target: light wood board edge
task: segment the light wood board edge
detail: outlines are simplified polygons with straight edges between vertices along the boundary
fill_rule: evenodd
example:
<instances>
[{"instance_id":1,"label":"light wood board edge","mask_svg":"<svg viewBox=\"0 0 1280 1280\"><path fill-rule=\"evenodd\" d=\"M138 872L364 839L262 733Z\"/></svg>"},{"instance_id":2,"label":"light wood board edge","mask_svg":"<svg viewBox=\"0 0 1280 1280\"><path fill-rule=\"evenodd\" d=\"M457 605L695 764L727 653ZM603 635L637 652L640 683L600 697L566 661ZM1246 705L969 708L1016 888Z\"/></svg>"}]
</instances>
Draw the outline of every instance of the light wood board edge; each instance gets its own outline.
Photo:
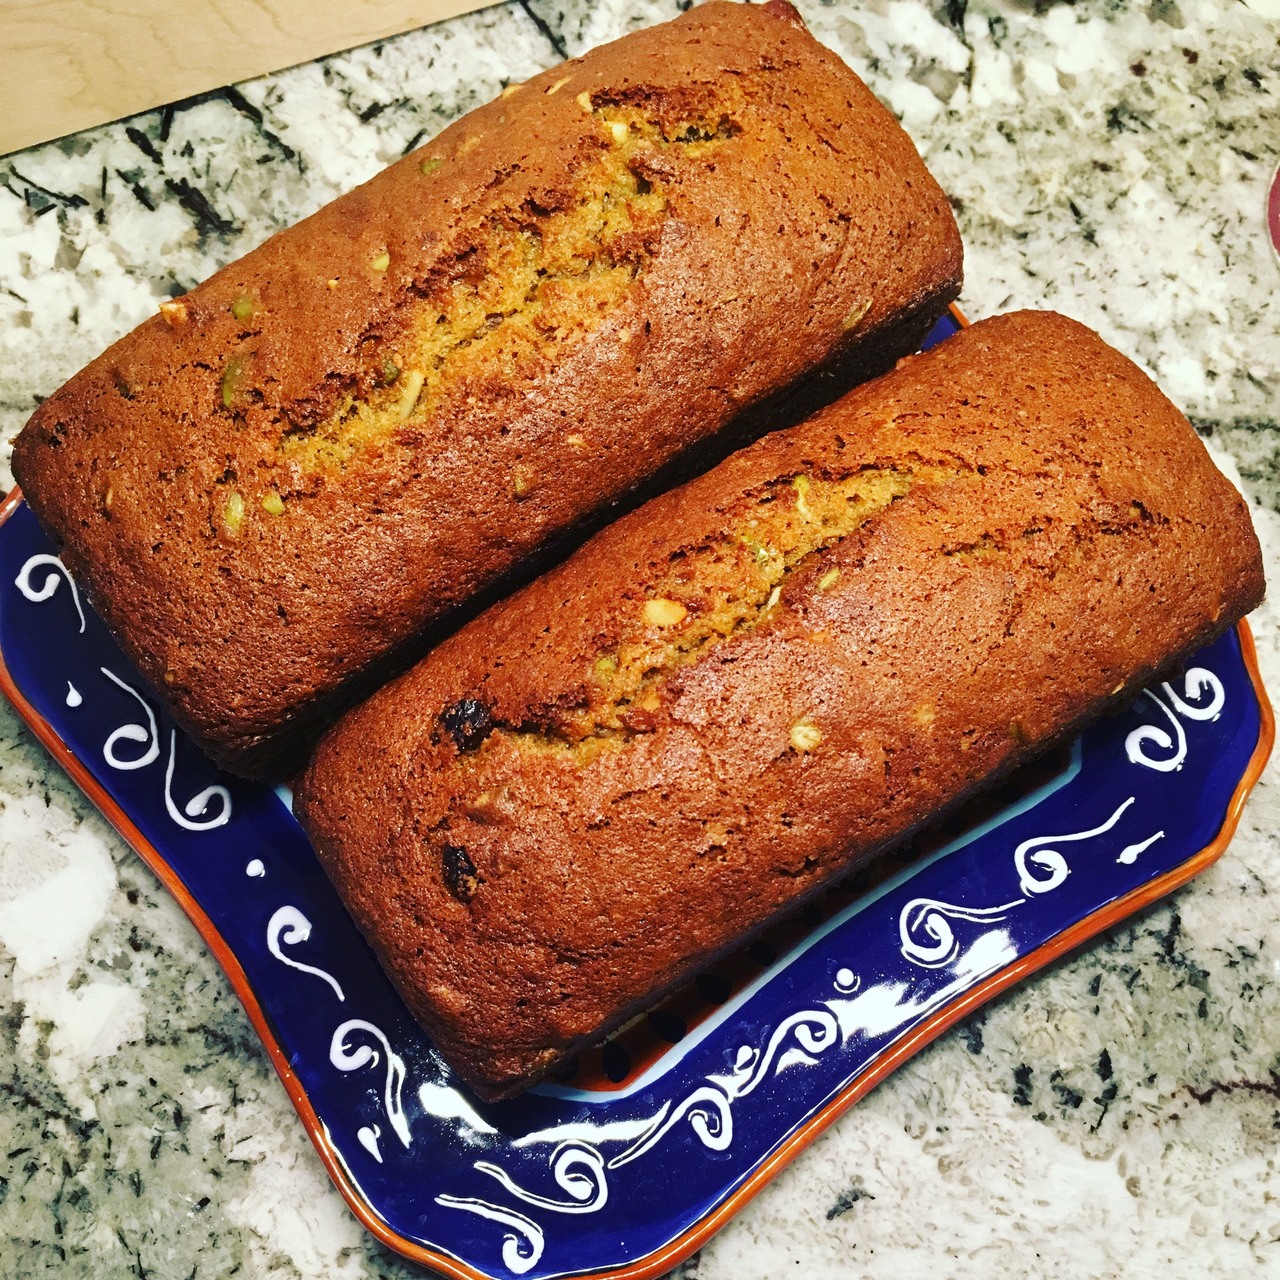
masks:
<instances>
[{"instance_id":1,"label":"light wood board edge","mask_svg":"<svg viewBox=\"0 0 1280 1280\"><path fill-rule=\"evenodd\" d=\"M80 0L4 0L0 5L0 155L467 12L486 7L494 0L345 0L340 5L302 0Z\"/></svg>"}]
</instances>

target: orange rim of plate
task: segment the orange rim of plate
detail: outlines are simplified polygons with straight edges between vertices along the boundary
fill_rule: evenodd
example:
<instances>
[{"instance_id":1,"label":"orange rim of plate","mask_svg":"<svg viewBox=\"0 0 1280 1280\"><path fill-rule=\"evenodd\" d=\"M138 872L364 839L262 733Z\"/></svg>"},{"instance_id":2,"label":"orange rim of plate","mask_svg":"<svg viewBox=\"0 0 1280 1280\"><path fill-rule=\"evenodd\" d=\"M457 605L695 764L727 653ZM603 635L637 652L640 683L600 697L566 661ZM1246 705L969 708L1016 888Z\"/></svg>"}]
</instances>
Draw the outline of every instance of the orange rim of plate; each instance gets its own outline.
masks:
<instances>
[{"instance_id":1,"label":"orange rim of plate","mask_svg":"<svg viewBox=\"0 0 1280 1280\"><path fill-rule=\"evenodd\" d=\"M1248 764L1230 799L1222 826L1213 842L1172 870L1095 911L1001 971L985 979L895 1043L844 1087L843 1091L788 1135L718 1206L659 1249L636 1261L581 1276L580 1280L650 1280L677 1265L706 1242L838 1118L903 1063L980 1006L1094 936L1177 889L1208 868L1222 854L1237 829L1246 799L1266 766L1275 738L1275 717L1261 681L1254 641L1246 619L1236 626L1243 660L1260 707L1259 736ZM330 1177L361 1224L382 1243L407 1258L458 1280L492 1280L491 1275L398 1234L380 1217L350 1179L302 1085L290 1067L242 967L211 920L155 848L17 688L0 653L0 689L49 753L163 884L195 926L232 985ZM15 487L0 505L0 526L22 502L21 490ZM963 328L969 324L954 303L950 310Z\"/></svg>"}]
</instances>

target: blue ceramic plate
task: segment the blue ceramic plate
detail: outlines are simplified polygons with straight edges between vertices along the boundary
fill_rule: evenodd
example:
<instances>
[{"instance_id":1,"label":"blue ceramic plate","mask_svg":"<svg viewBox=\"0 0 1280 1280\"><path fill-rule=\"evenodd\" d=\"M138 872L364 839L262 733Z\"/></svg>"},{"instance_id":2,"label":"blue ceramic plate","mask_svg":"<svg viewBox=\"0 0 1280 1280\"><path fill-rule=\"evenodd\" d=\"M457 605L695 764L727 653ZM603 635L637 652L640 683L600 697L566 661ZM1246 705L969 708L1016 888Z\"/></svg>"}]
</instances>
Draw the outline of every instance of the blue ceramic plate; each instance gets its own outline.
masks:
<instances>
[{"instance_id":1,"label":"blue ceramic plate","mask_svg":"<svg viewBox=\"0 0 1280 1280\"><path fill-rule=\"evenodd\" d=\"M512 1102L484 1106L459 1085L394 993L321 872L283 794L219 773L171 722L68 578L30 512L15 494L0 513L0 683L41 739L176 895L230 976L334 1180L366 1227L404 1254L455 1276L657 1275L697 1247L836 1115L945 1026L1047 960L1197 873L1222 850L1271 744L1271 722L1244 625L1197 655L1177 679L1151 687L1125 712L1095 725L1068 749L1017 776L935 842L829 895L800 918L709 973L558 1080Z\"/></svg>"}]
</instances>

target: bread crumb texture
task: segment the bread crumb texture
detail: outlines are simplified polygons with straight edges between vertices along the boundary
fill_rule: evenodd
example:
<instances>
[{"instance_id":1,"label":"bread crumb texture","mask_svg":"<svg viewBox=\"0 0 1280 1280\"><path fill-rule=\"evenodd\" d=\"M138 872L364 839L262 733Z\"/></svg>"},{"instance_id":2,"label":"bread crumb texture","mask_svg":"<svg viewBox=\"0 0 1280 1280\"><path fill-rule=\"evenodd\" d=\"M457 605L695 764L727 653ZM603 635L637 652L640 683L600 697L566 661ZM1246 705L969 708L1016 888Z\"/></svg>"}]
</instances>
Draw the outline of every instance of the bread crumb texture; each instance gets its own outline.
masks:
<instances>
[{"instance_id":1,"label":"bread crumb texture","mask_svg":"<svg viewBox=\"0 0 1280 1280\"><path fill-rule=\"evenodd\" d=\"M535 200L490 214L429 280L415 286L399 320L399 334L367 334L361 342L365 365L324 422L282 428L281 461L298 463L306 472L340 473L361 449L387 440L402 424L428 421L439 411L450 387L494 379L532 378L540 365L563 357L563 348L606 323L657 248L668 209L668 179L683 162L703 159L742 129L725 110L687 120L665 121L645 116L643 108L593 103L584 91L599 152L548 208ZM517 470L513 475L513 493L522 497L532 483ZM427 160L423 172L435 172L439 166Z\"/></svg>"}]
</instances>

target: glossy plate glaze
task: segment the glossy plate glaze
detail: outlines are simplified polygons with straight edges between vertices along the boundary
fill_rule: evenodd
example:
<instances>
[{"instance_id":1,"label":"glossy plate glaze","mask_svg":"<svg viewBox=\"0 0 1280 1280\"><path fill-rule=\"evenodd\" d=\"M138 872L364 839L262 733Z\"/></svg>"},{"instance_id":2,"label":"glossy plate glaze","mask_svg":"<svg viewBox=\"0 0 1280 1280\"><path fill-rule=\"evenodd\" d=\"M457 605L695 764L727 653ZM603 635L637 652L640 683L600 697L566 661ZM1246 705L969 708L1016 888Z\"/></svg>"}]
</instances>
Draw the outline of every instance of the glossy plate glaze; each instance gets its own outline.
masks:
<instances>
[{"instance_id":1,"label":"glossy plate glaze","mask_svg":"<svg viewBox=\"0 0 1280 1280\"><path fill-rule=\"evenodd\" d=\"M45 745L177 897L230 977L333 1179L365 1226L398 1252L453 1276L656 1276L694 1250L844 1109L955 1020L1064 951L1191 878L1221 854L1270 749L1274 728L1245 623L1197 655L1177 679L1152 686L1127 710L1094 726L1068 748L1014 777L927 846L885 861L690 986L558 1080L512 1102L486 1107L461 1088L396 996L325 879L282 793L219 773L174 726L79 594L16 492L0 508L0 685Z\"/></svg>"}]
</instances>

